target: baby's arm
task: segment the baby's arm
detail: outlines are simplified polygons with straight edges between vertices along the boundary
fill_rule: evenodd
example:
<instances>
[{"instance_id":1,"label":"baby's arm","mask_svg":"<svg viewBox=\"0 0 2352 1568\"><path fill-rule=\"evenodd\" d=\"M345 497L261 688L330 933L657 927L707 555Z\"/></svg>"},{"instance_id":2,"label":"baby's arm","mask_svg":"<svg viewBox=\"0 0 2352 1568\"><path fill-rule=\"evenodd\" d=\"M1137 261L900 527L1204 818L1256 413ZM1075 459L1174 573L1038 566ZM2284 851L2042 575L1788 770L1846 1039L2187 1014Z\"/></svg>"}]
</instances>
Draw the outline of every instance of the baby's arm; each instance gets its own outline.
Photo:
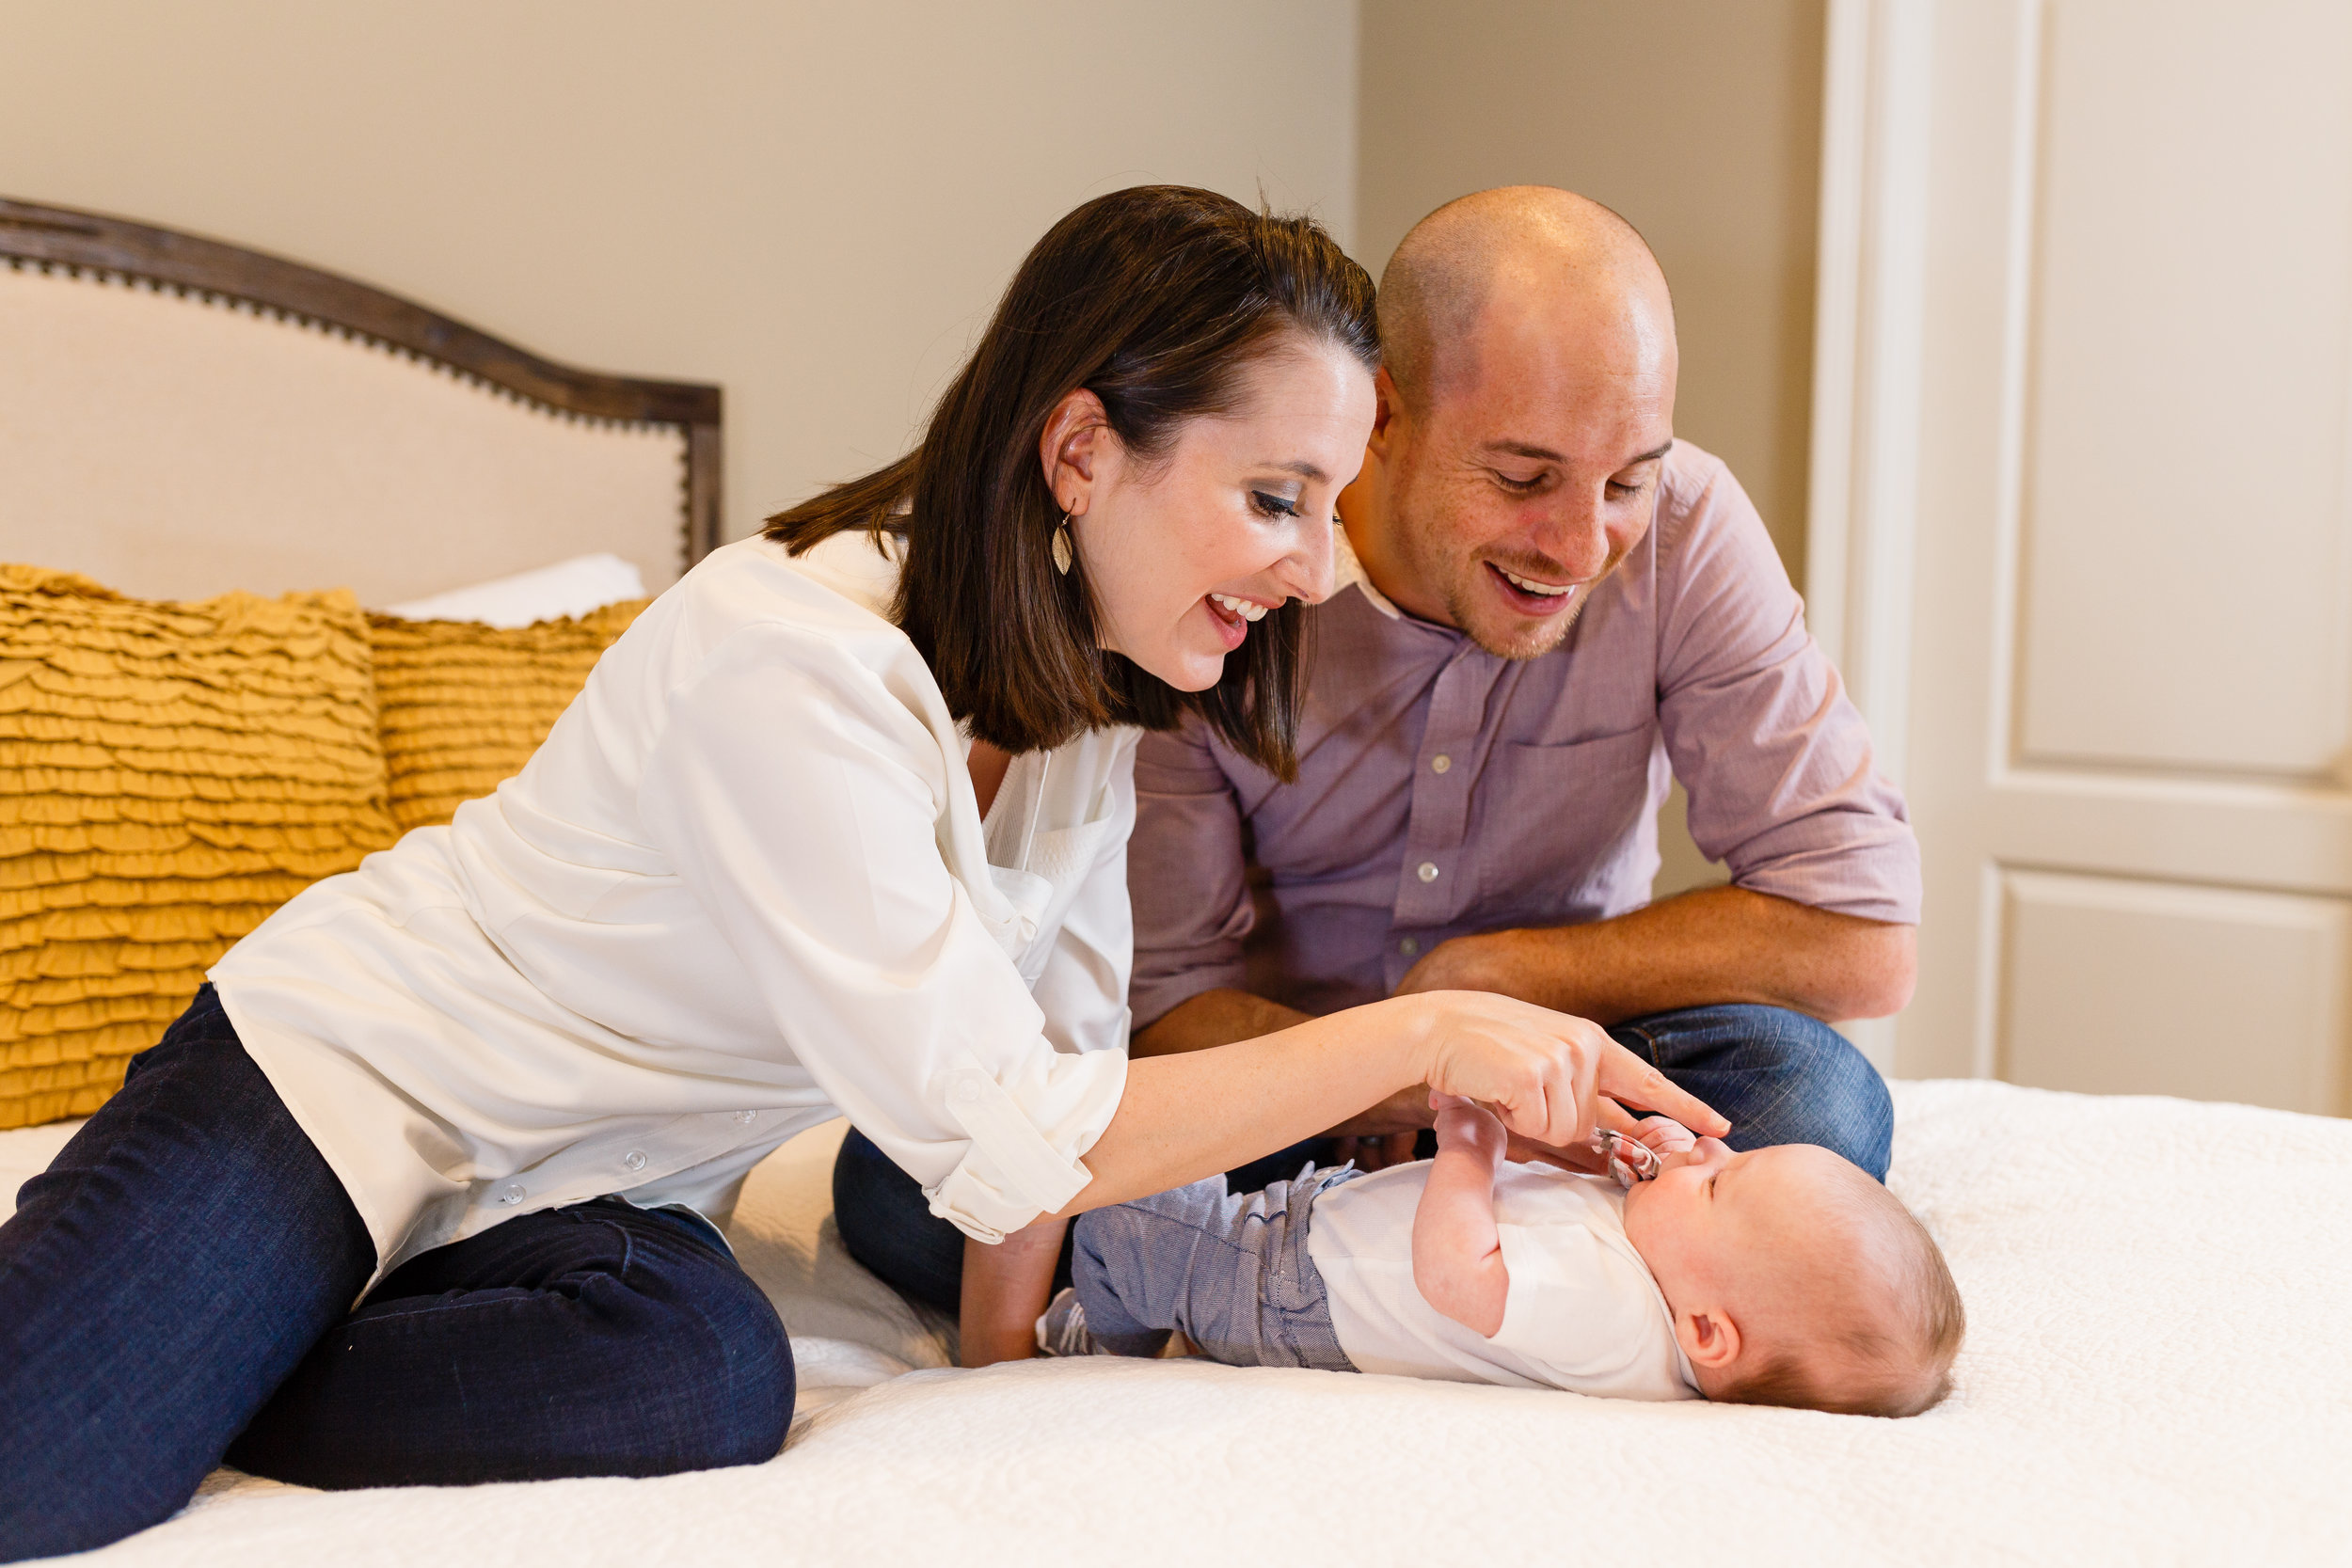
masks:
<instances>
[{"instance_id":1,"label":"baby's arm","mask_svg":"<svg viewBox=\"0 0 2352 1568\"><path fill-rule=\"evenodd\" d=\"M1494 1211L1493 1184L1506 1148L1506 1132L1498 1117L1466 1099L1432 1093L1438 1146L1416 1213L1412 1236L1413 1275L1417 1288L1435 1310L1489 1338L1502 1326L1509 1284Z\"/></svg>"},{"instance_id":2,"label":"baby's arm","mask_svg":"<svg viewBox=\"0 0 2352 1568\"><path fill-rule=\"evenodd\" d=\"M1035 1323L1046 1307L1068 1221L1048 1216L992 1245L966 1239L960 1299L960 1364L969 1369L1036 1354Z\"/></svg>"}]
</instances>

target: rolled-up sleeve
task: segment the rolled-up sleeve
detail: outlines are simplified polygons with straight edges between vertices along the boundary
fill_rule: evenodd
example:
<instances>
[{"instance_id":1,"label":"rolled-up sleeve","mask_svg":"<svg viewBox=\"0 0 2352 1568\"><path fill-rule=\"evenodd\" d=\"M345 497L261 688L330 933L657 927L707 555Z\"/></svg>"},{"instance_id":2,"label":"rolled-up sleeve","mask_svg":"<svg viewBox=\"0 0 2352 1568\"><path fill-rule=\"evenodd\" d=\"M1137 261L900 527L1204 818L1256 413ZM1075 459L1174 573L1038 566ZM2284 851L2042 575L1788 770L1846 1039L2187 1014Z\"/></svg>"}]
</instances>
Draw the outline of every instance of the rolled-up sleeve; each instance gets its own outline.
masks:
<instances>
[{"instance_id":1,"label":"rolled-up sleeve","mask_svg":"<svg viewBox=\"0 0 2352 1568\"><path fill-rule=\"evenodd\" d=\"M1195 994L1245 983L1244 942L1255 921L1248 882L1243 814L1232 784L1218 765L1202 721L1189 716L1179 730L1145 735L1138 745L1135 771L1137 815L1126 867L1135 925L1135 973L1129 999L1137 1029L1149 1026Z\"/></svg>"},{"instance_id":2,"label":"rolled-up sleeve","mask_svg":"<svg viewBox=\"0 0 2352 1568\"><path fill-rule=\"evenodd\" d=\"M1689 831L1705 854L1726 863L1736 885L1827 911L1896 923L1916 923L1921 895L1919 854L1902 797L1876 769L1867 726L1846 694L1838 672L1805 629L1803 608L1752 502L1720 462L1709 457L1675 476L1688 493L1662 498L1658 526L1660 714L1670 759L1689 796Z\"/></svg>"},{"instance_id":3,"label":"rolled-up sleeve","mask_svg":"<svg viewBox=\"0 0 2352 1568\"><path fill-rule=\"evenodd\" d=\"M710 651L672 696L638 792L645 830L753 975L779 1043L854 1124L924 1187L934 1212L987 1242L1065 1205L1091 1178L1081 1159L1110 1121L1125 1086L1123 1051L1057 1052L1037 999L938 849L949 760L934 732L891 689L890 673L865 665L837 641L786 625L764 624L738 630Z\"/></svg>"}]
</instances>

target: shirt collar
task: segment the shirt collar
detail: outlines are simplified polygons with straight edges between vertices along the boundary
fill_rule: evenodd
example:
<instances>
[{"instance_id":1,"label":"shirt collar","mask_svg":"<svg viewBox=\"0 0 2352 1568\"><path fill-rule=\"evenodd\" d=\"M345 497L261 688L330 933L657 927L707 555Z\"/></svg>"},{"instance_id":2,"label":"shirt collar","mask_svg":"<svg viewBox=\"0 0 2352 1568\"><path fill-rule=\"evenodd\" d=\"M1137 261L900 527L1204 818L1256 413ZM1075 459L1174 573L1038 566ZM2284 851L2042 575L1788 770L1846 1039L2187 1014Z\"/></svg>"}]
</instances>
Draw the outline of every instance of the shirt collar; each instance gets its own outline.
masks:
<instances>
[{"instance_id":1,"label":"shirt collar","mask_svg":"<svg viewBox=\"0 0 2352 1568\"><path fill-rule=\"evenodd\" d=\"M1399 621L1405 620L1403 612L1374 585L1356 554L1344 527L1334 527L1334 562L1336 590L1355 586L1374 608L1389 620Z\"/></svg>"}]
</instances>

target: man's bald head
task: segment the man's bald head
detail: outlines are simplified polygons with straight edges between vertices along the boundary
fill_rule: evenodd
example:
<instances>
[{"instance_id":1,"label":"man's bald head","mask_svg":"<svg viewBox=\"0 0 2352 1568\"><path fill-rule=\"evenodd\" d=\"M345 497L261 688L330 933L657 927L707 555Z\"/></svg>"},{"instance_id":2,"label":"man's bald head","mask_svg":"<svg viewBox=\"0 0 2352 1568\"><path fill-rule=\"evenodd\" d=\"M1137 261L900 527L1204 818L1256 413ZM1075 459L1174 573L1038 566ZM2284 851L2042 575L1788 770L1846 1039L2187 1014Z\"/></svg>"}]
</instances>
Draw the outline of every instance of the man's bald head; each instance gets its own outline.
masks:
<instances>
[{"instance_id":1,"label":"man's bald head","mask_svg":"<svg viewBox=\"0 0 2352 1568\"><path fill-rule=\"evenodd\" d=\"M1498 657L1534 657L1560 644L1595 587L1625 560L1648 530L1672 446L1677 360L1671 301L1656 261L1629 224L1593 201L1551 187L1520 186L1481 192L1448 204L1415 226L1390 261L1377 301L1386 362L1364 474L1340 500L1356 558L1374 586L1404 612L1462 630Z\"/></svg>"},{"instance_id":2,"label":"man's bald head","mask_svg":"<svg viewBox=\"0 0 2352 1568\"><path fill-rule=\"evenodd\" d=\"M1646 244L1629 223L1598 202L1556 187L1505 186L1463 197L1436 210L1408 231L1385 268L1378 292L1378 317L1387 369L1401 396L1417 407L1454 379L1476 372L1481 318L1498 294L1566 312L1645 318L1634 329L1672 352L1672 313L1665 279Z\"/></svg>"}]
</instances>

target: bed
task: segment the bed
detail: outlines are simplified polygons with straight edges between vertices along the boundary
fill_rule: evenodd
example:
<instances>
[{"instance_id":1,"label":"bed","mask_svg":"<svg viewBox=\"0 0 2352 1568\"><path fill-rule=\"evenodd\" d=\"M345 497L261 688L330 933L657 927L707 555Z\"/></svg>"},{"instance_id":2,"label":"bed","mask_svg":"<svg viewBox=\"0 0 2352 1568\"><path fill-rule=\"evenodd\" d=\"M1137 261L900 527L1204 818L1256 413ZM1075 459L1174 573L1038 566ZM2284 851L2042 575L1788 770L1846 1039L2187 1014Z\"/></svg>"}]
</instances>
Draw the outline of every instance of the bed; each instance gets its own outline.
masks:
<instances>
[{"instance_id":1,"label":"bed","mask_svg":"<svg viewBox=\"0 0 2352 1568\"><path fill-rule=\"evenodd\" d=\"M2337 1472L2352 1445L2352 1123L2238 1106L2044 1093L1990 1082L1899 1083L1893 1185L1944 1243L1972 1323L1947 1403L1908 1422L1695 1404L1658 1406L1385 1378L1095 1359L955 1370L950 1323L909 1307L844 1255L829 1220L827 1174L840 1122L801 1135L755 1172L731 1238L792 1331L801 1394L787 1447L766 1465L675 1477L322 1495L221 1470L180 1516L91 1557L107 1564L512 1563L1520 1561L1703 1556L1747 1562L2342 1561L2352 1522ZM0 558L77 570L149 594L346 585L385 605L598 548L629 560L656 591L718 539L716 389L570 372L361 285L215 243L54 208L0 202ZM0 1132L0 1199L48 1162L72 1121Z\"/></svg>"}]
</instances>

